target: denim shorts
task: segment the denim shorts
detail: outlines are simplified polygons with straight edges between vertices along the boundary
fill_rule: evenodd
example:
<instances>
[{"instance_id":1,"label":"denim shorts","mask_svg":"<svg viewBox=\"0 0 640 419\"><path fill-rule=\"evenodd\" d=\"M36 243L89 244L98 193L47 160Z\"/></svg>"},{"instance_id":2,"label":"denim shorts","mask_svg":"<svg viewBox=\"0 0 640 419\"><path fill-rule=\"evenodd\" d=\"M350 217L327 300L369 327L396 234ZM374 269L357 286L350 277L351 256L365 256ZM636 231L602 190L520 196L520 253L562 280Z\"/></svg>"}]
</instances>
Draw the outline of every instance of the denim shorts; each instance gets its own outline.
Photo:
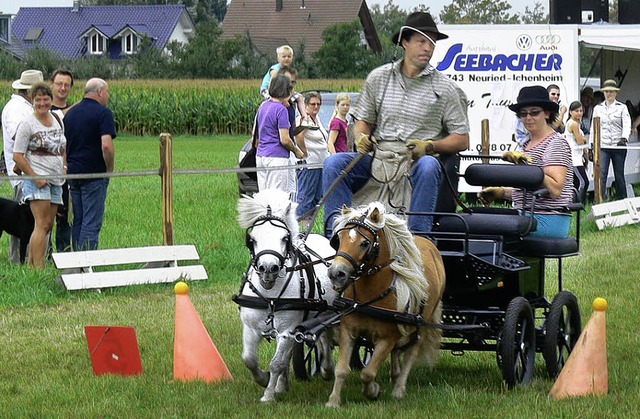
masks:
<instances>
[{"instance_id":1,"label":"denim shorts","mask_svg":"<svg viewBox=\"0 0 640 419\"><path fill-rule=\"evenodd\" d=\"M24 202L32 200L47 200L54 204L63 205L62 194L62 186L48 184L41 188L37 188L34 180L22 180L22 188L23 200Z\"/></svg>"}]
</instances>

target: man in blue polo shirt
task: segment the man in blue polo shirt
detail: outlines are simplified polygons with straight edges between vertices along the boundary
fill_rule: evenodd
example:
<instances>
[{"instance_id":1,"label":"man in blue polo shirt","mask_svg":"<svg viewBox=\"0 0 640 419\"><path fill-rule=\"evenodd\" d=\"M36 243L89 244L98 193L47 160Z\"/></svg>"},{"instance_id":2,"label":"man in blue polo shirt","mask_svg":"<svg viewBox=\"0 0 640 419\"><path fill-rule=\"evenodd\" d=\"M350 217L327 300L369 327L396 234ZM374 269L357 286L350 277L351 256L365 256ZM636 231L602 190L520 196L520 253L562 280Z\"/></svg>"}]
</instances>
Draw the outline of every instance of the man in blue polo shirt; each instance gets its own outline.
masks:
<instances>
[{"instance_id":1,"label":"man in blue polo shirt","mask_svg":"<svg viewBox=\"0 0 640 419\"><path fill-rule=\"evenodd\" d=\"M67 154L68 174L113 173L115 153L113 141L116 136L113 114L107 107L110 95L108 85L103 79L93 78L86 82L84 99L68 111L65 117L65 135L67 139ZM99 236L103 221L109 178L90 178L86 179L73 179L69 180L74 220L72 232L72 242L74 250L94 250L98 248Z\"/></svg>"}]
</instances>

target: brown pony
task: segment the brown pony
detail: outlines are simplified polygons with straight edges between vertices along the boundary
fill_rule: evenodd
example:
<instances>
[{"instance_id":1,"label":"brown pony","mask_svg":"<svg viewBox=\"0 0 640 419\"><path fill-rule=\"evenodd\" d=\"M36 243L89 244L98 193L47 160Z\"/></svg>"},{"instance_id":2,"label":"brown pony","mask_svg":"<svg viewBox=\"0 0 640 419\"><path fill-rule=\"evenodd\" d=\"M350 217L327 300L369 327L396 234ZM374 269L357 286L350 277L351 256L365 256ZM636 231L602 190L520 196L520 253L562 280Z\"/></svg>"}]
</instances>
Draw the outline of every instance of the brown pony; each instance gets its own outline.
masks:
<instances>
[{"instance_id":1,"label":"brown pony","mask_svg":"<svg viewBox=\"0 0 640 419\"><path fill-rule=\"evenodd\" d=\"M394 385L392 396L396 398L404 398L408 375L415 361L419 359L425 360L432 366L435 362L440 346L441 330L433 327L399 322L393 316L386 317L384 313L421 315L425 322L441 323L441 300L445 285L445 271L440 253L432 242L422 237L411 235L405 222L395 215L385 214L385 206L377 201L365 207L354 209L343 206L342 216L338 218L332 243L338 251L328 272L335 291L342 292L347 302L356 301L358 309L346 310L340 321L339 358L335 373L334 386L326 407L339 407L341 403L341 390L350 370L350 359L357 338L361 336L372 342L375 348L369 363L361 372L364 396L377 400L381 389L375 381L379 368L391 353L391 378Z\"/></svg>"}]
</instances>

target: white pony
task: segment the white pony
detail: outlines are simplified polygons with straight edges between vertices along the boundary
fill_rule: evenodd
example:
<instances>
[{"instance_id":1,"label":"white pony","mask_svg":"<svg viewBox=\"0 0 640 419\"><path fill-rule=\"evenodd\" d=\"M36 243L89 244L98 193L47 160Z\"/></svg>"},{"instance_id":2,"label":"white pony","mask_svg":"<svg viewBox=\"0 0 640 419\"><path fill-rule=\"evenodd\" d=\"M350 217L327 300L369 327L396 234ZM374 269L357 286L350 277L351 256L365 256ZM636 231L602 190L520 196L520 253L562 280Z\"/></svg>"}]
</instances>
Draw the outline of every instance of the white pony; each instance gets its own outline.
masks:
<instances>
[{"instance_id":1,"label":"white pony","mask_svg":"<svg viewBox=\"0 0 640 419\"><path fill-rule=\"evenodd\" d=\"M246 240L252 259L244 279L237 301L240 306L240 315L243 326L243 344L242 359L257 383L266 388L260 401L265 402L275 401L275 394L287 391L289 386L289 366L295 342L293 338L294 328L302 323L305 317L305 310L299 306L302 299L317 301L325 300L330 306L337 295L333 289L327 275L327 266L322 262L315 264L308 270L297 270L287 269L300 264L305 256L315 261L332 257L335 252L325 237L315 234L309 235L305 243L301 243L296 215L297 204L290 202L288 193L278 190L263 190L252 197L244 196L238 200L238 221L241 227L247 229ZM327 380L333 377L334 364L331 353L333 345L330 333L322 333L317 343L320 355L322 376ZM276 352L271 360L268 372L259 367L258 344L264 338L276 340ZM308 274L312 269L315 274Z\"/></svg>"}]
</instances>

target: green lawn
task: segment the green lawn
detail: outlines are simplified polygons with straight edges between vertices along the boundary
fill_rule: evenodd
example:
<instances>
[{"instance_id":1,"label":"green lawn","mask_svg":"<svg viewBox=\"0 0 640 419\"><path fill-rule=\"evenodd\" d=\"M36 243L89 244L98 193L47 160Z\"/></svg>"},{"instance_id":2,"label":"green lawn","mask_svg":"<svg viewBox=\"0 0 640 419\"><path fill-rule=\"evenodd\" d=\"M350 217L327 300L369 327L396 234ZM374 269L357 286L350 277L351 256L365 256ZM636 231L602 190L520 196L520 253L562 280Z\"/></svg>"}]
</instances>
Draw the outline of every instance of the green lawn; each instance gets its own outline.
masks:
<instances>
[{"instance_id":1,"label":"green lawn","mask_svg":"<svg viewBox=\"0 0 640 419\"><path fill-rule=\"evenodd\" d=\"M640 238L638 225L598 232L592 220L583 223L582 256L565 260L564 287L578 295L585 323L590 318L592 300L599 295L608 299L607 323L610 395L603 397L589 397L557 402L546 398L553 382L545 376L543 357L538 355L535 379L529 388L506 390L493 353L466 353L461 357L442 352L435 370L417 366L410 377L405 400L391 399L388 364L383 367L379 378L383 391L381 400L374 402L363 399L356 372L351 375L343 395L345 407L338 411L323 408L332 384L319 379L308 382L293 381L290 392L280 396L278 404L265 406L257 402L262 393L241 361L241 326L236 307L229 299L237 290L249 256L244 246L244 231L236 225L237 184L234 174L182 175L175 176L175 243L195 243L211 279L192 283L190 297L233 375L234 381L216 384L172 382L175 295L171 284L142 286L96 291L65 292L55 281L58 271L51 265L43 272L7 265L7 235L0 237L0 344L4 357L0 373L0 417L329 417L344 418L359 417L636 417L640 398L640 367L635 356L640 345L637 330L639 284L636 267ZM162 245L161 196L159 176L115 178L111 180L101 248ZM145 372L140 377L93 376L84 332L85 325L130 325L136 328ZM174 139L174 164L176 169L205 169L234 167L244 137L179 137ZM123 137L116 140L116 172L142 171L159 168L158 138ZM556 263L548 264L548 295L554 296ZM265 366L273 345L263 345L261 352ZM0 196L10 196L10 187L0 183Z\"/></svg>"}]
</instances>

